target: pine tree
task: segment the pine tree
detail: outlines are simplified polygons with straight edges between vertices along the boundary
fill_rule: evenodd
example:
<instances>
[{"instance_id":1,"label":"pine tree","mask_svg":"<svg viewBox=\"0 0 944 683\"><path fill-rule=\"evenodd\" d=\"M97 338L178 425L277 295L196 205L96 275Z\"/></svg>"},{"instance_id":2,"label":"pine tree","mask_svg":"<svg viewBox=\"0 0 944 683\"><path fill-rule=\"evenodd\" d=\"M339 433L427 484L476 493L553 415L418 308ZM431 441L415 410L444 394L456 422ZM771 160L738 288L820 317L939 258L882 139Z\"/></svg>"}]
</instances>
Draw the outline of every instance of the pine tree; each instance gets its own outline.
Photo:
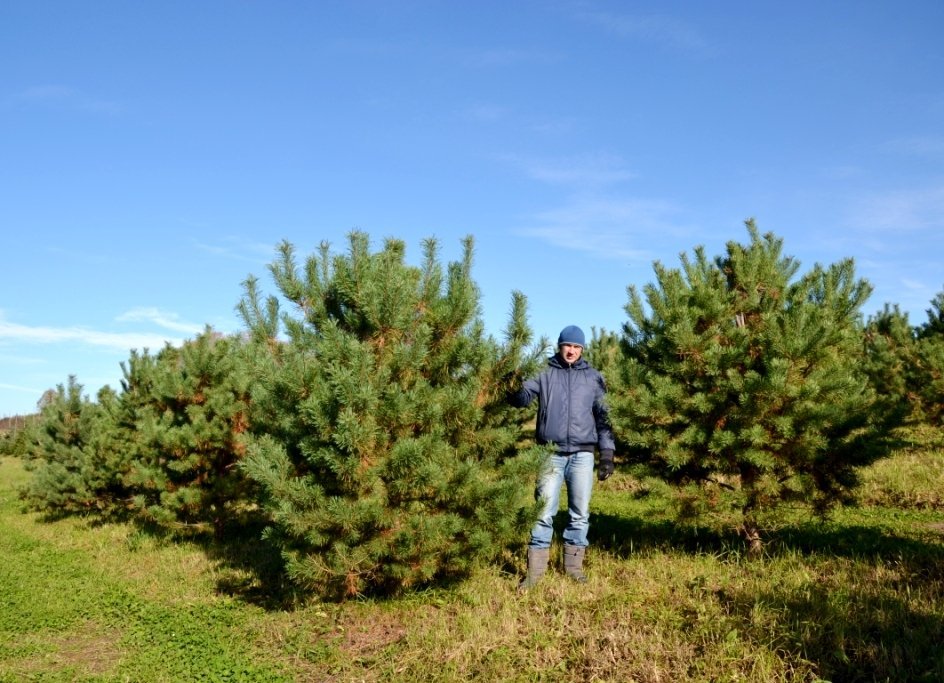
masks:
<instances>
[{"instance_id":1,"label":"pine tree","mask_svg":"<svg viewBox=\"0 0 944 683\"><path fill-rule=\"evenodd\" d=\"M241 436L249 427L249 375L242 358L243 343L238 338L221 336L208 329L179 348L168 345L156 354L133 352L127 364L123 364L122 421L129 436L128 451L133 454L130 470L123 480L133 493L133 506L143 517L172 528L211 529L219 535L227 525L238 521L248 504L249 483L237 465L244 452Z\"/></svg>"},{"instance_id":2,"label":"pine tree","mask_svg":"<svg viewBox=\"0 0 944 683\"><path fill-rule=\"evenodd\" d=\"M944 292L937 294L927 311L928 321L915 327L909 324L907 315L900 312L898 306L886 305L883 311L870 319L865 332L865 368L874 387L887 403L897 402L908 407L909 422L914 425L941 426L941 419L944 414L944 317L941 308L944 296Z\"/></svg>"},{"instance_id":3,"label":"pine tree","mask_svg":"<svg viewBox=\"0 0 944 683\"><path fill-rule=\"evenodd\" d=\"M921 376L924 380L920 386L919 393L921 400L923 421L932 426L939 428L944 427L944 334L934 336L927 336L920 339L918 343L918 364Z\"/></svg>"},{"instance_id":4,"label":"pine tree","mask_svg":"<svg viewBox=\"0 0 944 683\"><path fill-rule=\"evenodd\" d=\"M747 222L750 244L728 243L726 255L709 260L701 247L696 248L693 259L683 253L681 270L654 264L656 283L644 286L645 300L635 287L630 287L619 372L610 379L613 427L632 447L646 450L652 466L667 479L679 485L693 484L704 494L707 485L733 488L742 521L742 531L753 552L761 549L760 515L785 500L802 499L824 512L855 484L855 470L890 451L890 431L897 417L879 403L862 370L862 326L858 311L871 291L866 281L856 279L851 259L826 267L818 265L798 278L799 262L782 255L782 241L771 234L761 236L752 221Z\"/></svg>"},{"instance_id":5,"label":"pine tree","mask_svg":"<svg viewBox=\"0 0 944 683\"><path fill-rule=\"evenodd\" d=\"M937 428L944 427L944 290L935 296L931 303L931 308L927 310L927 321L917 328L918 344L917 358L918 375L916 389L921 399L924 420Z\"/></svg>"},{"instance_id":6,"label":"pine tree","mask_svg":"<svg viewBox=\"0 0 944 683\"><path fill-rule=\"evenodd\" d=\"M917 334L921 338L940 336L944 336L944 291L936 294L931 303L931 308L926 309L927 317L927 321L917 328Z\"/></svg>"},{"instance_id":7,"label":"pine tree","mask_svg":"<svg viewBox=\"0 0 944 683\"><path fill-rule=\"evenodd\" d=\"M15 457L22 457L26 448L26 439L28 435L28 426L39 418L37 414L15 415L11 417L0 419L0 455Z\"/></svg>"},{"instance_id":8,"label":"pine tree","mask_svg":"<svg viewBox=\"0 0 944 683\"><path fill-rule=\"evenodd\" d=\"M20 492L27 504L34 508L57 514L93 512L110 513L122 510L127 493L122 480L128 466L128 455L116 428L117 396L107 385L97 394L98 402L93 402L82 393L84 387L71 375L65 385L59 385L54 392L48 392L41 403L40 416L29 423L23 441L26 466L34 475Z\"/></svg>"},{"instance_id":9,"label":"pine tree","mask_svg":"<svg viewBox=\"0 0 944 683\"><path fill-rule=\"evenodd\" d=\"M920 375L918 359L918 343L914 328L909 322L907 313L902 313L897 305L886 304L882 311L869 319L864 332L865 351L863 368L877 394L887 401L909 407L909 415L920 414Z\"/></svg>"},{"instance_id":10,"label":"pine tree","mask_svg":"<svg viewBox=\"0 0 944 683\"><path fill-rule=\"evenodd\" d=\"M253 433L244 469L263 489L271 526L266 535L281 548L290 577L303 587L334 598L369 592L392 592L468 572L475 562L498 558L509 545L521 542L533 519L532 484L538 461L536 450L515 457L524 433L520 418L504 399L519 377L535 369L538 350L525 351L532 337L525 320L525 298L516 292L505 345L486 336L479 314L479 291L471 276L473 245L470 237L464 243L463 259L442 269L435 240L426 240L421 267L406 264L404 243L388 238L380 251L372 252L367 234L351 233L347 254L332 255L326 242L298 268L293 246L284 242L270 272L294 314L280 312L280 300L271 296L262 301L255 278L249 278L240 308L254 342Z\"/></svg>"}]
</instances>

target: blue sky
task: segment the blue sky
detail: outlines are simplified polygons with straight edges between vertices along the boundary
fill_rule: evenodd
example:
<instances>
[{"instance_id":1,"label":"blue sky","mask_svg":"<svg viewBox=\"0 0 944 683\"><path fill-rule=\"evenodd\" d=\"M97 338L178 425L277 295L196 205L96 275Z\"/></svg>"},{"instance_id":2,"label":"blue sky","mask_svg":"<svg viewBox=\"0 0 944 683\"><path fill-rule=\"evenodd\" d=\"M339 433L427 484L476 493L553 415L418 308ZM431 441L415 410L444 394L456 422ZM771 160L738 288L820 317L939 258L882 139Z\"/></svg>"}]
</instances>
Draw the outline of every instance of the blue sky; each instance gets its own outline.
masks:
<instances>
[{"instance_id":1,"label":"blue sky","mask_svg":"<svg viewBox=\"0 0 944 683\"><path fill-rule=\"evenodd\" d=\"M235 311L246 276L256 274L273 294L266 268L283 238L307 256L325 239L341 250L351 229L366 231L378 248L386 236L406 240L409 258L419 263L423 238L437 237L444 262L459 258L463 236L474 235L483 316L491 333L502 334L514 289L526 293L534 331L553 337L567 324L618 330L625 320L626 286L652 282L652 261L675 265L698 244L717 256L729 240L746 241L745 218L783 238L785 250L807 268L849 257L875 288L864 315L896 303L918 324L944 281L944 4L938 0L747 2L481 1L402 0L397 2L4 0L0 5L0 288L0 416L32 412L43 391L76 375L91 397L104 383L117 387L131 348L158 348L196 335L206 323L225 333L243 328Z\"/></svg>"}]
</instances>

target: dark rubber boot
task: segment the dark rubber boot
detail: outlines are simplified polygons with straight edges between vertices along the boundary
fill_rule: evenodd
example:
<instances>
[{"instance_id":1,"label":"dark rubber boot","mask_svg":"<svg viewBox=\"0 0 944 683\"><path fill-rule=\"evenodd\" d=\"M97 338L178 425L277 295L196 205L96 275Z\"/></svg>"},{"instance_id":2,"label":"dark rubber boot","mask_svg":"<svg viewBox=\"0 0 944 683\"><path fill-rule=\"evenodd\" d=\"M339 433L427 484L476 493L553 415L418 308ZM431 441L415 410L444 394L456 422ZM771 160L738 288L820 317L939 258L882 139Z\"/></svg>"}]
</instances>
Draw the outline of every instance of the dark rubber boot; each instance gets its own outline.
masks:
<instances>
[{"instance_id":1,"label":"dark rubber boot","mask_svg":"<svg viewBox=\"0 0 944 683\"><path fill-rule=\"evenodd\" d=\"M518 591L522 592L526 591L538 583L546 571L549 563L550 548L528 548L527 561L527 574L524 580L519 584Z\"/></svg>"},{"instance_id":2,"label":"dark rubber boot","mask_svg":"<svg viewBox=\"0 0 944 683\"><path fill-rule=\"evenodd\" d=\"M563 552L565 573L574 580L580 583L585 583L587 579L582 570L585 552L586 548L581 546L565 545Z\"/></svg>"}]
</instances>

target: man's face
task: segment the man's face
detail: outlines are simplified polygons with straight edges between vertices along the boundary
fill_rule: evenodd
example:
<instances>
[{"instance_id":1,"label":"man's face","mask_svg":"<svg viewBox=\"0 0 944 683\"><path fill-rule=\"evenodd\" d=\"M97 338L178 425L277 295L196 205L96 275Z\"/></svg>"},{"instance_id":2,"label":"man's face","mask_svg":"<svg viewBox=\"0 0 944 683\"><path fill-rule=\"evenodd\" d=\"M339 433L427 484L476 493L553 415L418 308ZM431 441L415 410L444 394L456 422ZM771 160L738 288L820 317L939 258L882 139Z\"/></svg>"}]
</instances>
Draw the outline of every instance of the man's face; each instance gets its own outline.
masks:
<instances>
[{"instance_id":1,"label":"man's face","mask_svg":"<svg viewBox=\"0 0 944 683\"><path fill-rule=\"evenodd\" d=\"M581 357L583 347L576 344L564 343L559 346L560 354L567 364L571 365Z\"/></svg>"}]
</instances>

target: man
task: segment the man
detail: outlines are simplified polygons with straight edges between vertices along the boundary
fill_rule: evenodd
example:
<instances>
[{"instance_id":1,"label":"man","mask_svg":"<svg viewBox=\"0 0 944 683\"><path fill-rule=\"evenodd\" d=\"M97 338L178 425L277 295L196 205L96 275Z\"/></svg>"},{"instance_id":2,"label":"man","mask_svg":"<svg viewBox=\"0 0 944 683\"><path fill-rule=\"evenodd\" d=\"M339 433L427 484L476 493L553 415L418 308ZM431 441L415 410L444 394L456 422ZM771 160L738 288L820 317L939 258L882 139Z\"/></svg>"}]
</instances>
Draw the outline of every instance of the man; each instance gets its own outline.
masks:
<instances>
[{"instance_id":1,"label":"man","mask_svg":"<svg viewBox=\"0 0 944 683\"><path fill-rule=\"evenodd\" d=\"M533 527L529 544L527 574L519 589L527 590L539 581L547 569L553 532L553 518L558 509L561 486L566 482L568 499L569 522L563 533L564 549L564 568L567 575L579 582L587 581L582 569L589 525L589 506L593 483L594 449L599 447L600 461L597 478L602 482L613 473L614 441L604 400L605 388L602 376L582 356L586 338L579 327L570 324L562 330L558 339L557 353L549 359L547 369L536 377L525 381L521 389L510 397L510 402L517 407L527 407L536 397L539 402L536 426L536 439L539 444L553 444L556 450L549 458L538 480L535 494L544 504L540 517Z\"/></svg>"}]
</instances>

